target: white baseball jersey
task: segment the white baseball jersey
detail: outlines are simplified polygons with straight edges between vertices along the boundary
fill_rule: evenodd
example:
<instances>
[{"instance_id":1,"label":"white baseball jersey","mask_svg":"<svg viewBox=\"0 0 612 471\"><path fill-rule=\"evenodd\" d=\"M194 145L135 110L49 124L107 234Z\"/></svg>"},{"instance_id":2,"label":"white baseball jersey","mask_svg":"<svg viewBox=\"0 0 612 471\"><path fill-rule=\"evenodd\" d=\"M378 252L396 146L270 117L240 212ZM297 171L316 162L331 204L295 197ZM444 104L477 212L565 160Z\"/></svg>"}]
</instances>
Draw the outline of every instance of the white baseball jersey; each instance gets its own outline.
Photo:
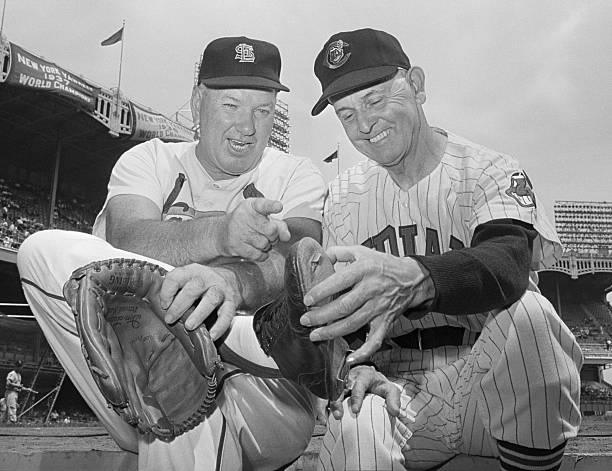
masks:
<instances>
[{"instance_id":1,"label":"white baseball jersey","mask_svg":"<svg viewBox=\"0 0 612 471\"><path fill-rule=\"evenodd\" d=\"M162 220L175 219L183 220L200 217L204 214L224 213L233 210L244 198L242 194L245 187L251 183L268 199L279 200L284 204L282 212L273 216L277 218L303 217L321 221L322 203L325 189L321 173L309 159L289 155L272 148L266 148L260 164L250 172L229 180L213 180L204 169L195 155L196 142L182 143L165 143L157 138L138 145L123 154L114 167L109 181L107 199L94 224L93 234L105 239L106 206L112 197L122 194L131 194L143 196L154 202L162 213Z\"/></svg>"},{"instance_id":2,"label":"white baseball jersey","mask_svg":"<svg viewBox=\"0 0 612 471\"><path fill-rule=\"evenodd\" d=\"M323 238L324 246L341 245L363 245L397 256L441 254L450 250L469 246L476 226L492 220L510 218L532 224L540 235L534 242L531 270L539 270L554 263L561 255L561 246L554 230L541 208L537 208L537 198L527 176L514 158L472 143L453 134L448 134L448 142L443 158L434 171L407 191L403 191L392 179L386 170L371 160L367 160L346 171L331 183L324 211ZM431 313L418 320L400 319L392 328L389 336L394 337L415 329L447 325L464 327L472 331L480 331L488 313L460 316L448 316L438 313Z\"/></svg>"},{"instance_id":3,"label":"white baseball jersey","mask_svg":"<svg viewBox=\"0 0 612 471\"><path fill-rule=\"evenodd\" d=\"M133 147L120 158L111 175L107 200L94 225L94 235L71 231L46 230L35 233L22 244L17 261L25 295L41 329L72 381L120 447L139 453L139 469L148 471L187 470L277 469L295 458L308 444L314 424L313 400L308 392L283 379L269 379L235 371L225 382L217 400L218 407L201 424L172 441L150 440L139 434L109 408L90 372L82 352L73 313L62 295L62 287L73 271L93 261L114 258L135 258L145 260L171 270L168 264L114 247L105 241L106 203L117 194L133 194L147 197L160 208L162 220L177 219L186 220L208 214L230 211L244 198L243 191L250 182L269 199L281 200L284 212L274 216L279 218L303 217L321 221L325 185L320 172L308 159L291 156L267 147L258 168L234 179L214 182L195 157L195 143L165 143L155 139ZM274 367L273 363L260 348L248 316L235 317L225 342L236 350L244 344L245 358L259 366Z\"/></svg>"},{"instance_id":4,"label":"white baseball jersey","mask_svg":"<svg viewBox=\"0 0 612 471\"><path fill-rule=\"evenodd\" d=\"M17 371L13 370L8 373L6 380L6 390L19 390L19 386L21 385L21 375Z\"/></svg>"}]
</instances>

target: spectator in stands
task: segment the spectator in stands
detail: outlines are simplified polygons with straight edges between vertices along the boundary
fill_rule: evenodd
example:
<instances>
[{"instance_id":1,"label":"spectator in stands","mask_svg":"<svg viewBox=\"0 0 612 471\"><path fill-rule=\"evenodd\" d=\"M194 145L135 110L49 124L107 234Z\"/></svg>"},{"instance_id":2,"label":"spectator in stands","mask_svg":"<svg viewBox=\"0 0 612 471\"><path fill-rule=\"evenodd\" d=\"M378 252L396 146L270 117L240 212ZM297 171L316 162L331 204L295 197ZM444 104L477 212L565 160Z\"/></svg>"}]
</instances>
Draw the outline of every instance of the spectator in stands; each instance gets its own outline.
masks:
<instances>
[{"instance_id":1,"label":"spectator in stands","mask_svg":"<svg viewBox=\"0 0 612 471\"><path fill-rule=\"evenodd\" d=\"M6 234L3 240L3 244L4 246L9 248L13 246L14 242L14 240L10 235Z\"/></svg>"},{"instance_id":2,"label":"spectator in stands","mask_svg":"<svg viewBox=\"0 0 612 471\"><path fill-rule=\"evenodd\" d=\"M612 340L608 338L606 341L606 350L608 350L609 351L612 347Z\"/></svg>"}]
</instances>

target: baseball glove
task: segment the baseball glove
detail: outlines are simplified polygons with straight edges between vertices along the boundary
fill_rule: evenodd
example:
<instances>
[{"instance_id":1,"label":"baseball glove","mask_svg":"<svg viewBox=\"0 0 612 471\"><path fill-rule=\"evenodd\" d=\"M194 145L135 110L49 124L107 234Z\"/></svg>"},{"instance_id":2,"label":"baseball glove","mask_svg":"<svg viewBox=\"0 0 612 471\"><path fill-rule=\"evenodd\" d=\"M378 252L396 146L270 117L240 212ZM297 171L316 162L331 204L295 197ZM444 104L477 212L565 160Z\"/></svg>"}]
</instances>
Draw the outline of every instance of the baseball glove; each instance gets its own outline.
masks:
<instances>
[{"instance_id":1,"label":"baseball glove","mask_svg":"<svg viewBox=\"0 0 612 471\"><path fill-rule=\"evenodd\" d=\"M216 380L215 371L220 363L215 346L206 328L202 326L194 331L184 329L184 321L191 312L187 311L180 320L172 325L166 324L159 298L159 291L166 272L163 268L147 262L129 259L112 259L91 263L75 271L64 287L63 293L74 314L83 352L94 379L107 402L127 423L136 427L143 433L168 441L200 424L215 405Z\"/></svg>"},{"instance_id":2,"label":"baseball glove","mask_svg":"<svg viewBox=\"0 0 612 471\"><path fill-rule=\"evenodd\" d=\"M315 285L334 273L333 264L321 246L313 239L306 237L293 244L290 249L285 262L285 273L284 277L285 291L279 298L258 310L254 315L253 328L263 351L274 359L283 377L291 380L305 387L320 398L336 401L341 395L346 387L349 368L345 361L350 346L342 337L319 342L310 341L309 335L313 328L301 326L300 318L308 309L303 302L304 295Z\"/></svg>"}]
</instances>

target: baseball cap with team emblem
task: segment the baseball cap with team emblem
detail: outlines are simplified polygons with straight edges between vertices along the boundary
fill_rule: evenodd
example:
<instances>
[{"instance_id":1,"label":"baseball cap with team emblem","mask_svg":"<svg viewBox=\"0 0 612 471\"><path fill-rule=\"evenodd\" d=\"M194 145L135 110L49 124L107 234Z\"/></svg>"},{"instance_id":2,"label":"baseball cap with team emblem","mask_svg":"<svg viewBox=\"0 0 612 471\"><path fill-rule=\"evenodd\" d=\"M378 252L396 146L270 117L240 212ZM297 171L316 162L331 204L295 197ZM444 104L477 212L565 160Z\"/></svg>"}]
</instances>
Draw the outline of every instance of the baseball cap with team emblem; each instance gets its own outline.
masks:
<instances>
[{"instance_id":1,"label":"baseball cap with team emblem","mask_svg":"<svg viewBox=\"0 0 612 471\"><path fill-rule=\"evenodd\" d=\"M315 59L314 71L321 84L322 94L310 113L315 116L322 112L332 97L343 94L370 86L390 77L399 67L410 69L410 62L397 39L386 32L367 28L338 33L331 36Z\"/></svg>"},{"instance_id":2,"label":"baseball cap with team emblem","mask_svg":"<svg viewBox=\"0 0 612 471\"><path fill-rule=\"evenodd\" d=\"M271 43L242 36L240 37L225 37L216 39L209 43L204 51L197 82L211 88L244 88L269 89L289 91L287 87L280 83L281 59L278 48Z\"/></svg>"}]
</instances>

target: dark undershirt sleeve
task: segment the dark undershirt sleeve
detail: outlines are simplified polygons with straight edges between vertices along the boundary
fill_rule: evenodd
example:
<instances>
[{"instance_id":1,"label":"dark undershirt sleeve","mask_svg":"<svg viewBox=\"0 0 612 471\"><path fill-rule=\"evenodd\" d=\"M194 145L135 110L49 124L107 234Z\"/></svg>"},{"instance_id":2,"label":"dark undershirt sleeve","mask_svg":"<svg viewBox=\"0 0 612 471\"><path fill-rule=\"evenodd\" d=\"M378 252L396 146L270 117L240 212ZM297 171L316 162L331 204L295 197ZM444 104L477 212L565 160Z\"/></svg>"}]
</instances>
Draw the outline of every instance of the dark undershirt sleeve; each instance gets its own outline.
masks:
<instances>
[{"instance_id":1,"label":"dark undershirt sleeve","mask_svg":"<svg viewBox=\"0 0 612 471\"><path fill-rule=\"evenodd\" d=\"M470 247L450 251L440 255L424 256L411 256L429 271L435 288L435 296L428 310L452 315L471 314L509 306L521 297L528 285L533 243L538 234L532 225L512 219L498 219L479 225L474 232Z\"/></svg>"}]
</instances>

